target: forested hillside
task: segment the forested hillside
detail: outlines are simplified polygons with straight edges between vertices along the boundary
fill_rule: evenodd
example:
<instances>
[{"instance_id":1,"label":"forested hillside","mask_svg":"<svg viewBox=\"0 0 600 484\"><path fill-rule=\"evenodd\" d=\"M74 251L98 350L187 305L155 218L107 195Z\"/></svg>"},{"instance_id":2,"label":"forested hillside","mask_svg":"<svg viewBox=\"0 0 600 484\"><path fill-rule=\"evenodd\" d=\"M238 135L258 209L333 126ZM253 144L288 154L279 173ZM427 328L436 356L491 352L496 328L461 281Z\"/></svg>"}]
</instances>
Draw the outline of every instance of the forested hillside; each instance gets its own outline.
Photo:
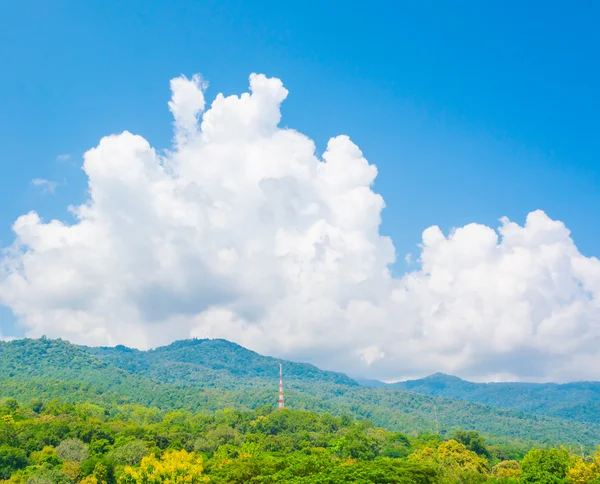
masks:
<instances>
[{"instance_id":1,"label":"forested hillside","mask_svg":"<svg viewBox=\"0 0 600 484\"><path fill-rule=\"evenodd\" d=\"M7 484L191 484L207 482L218 484L270 483L323 484L357 483L361 484L538 483L600 483L600 454L585 453L581 455L562 449L527 448L522 445L489 446L477 432L458 431L445 439L435 434L410 435L378 428L368 421L356 422L346 416L341 417L290 410L274 411L273 406L264 406L252 411L222 410L214 413L166 412L134 405L65 404L57 400L34 399L25 406L13 399L0 400L0 482Z\"/></svg>"},{"instance_id":2,"label":"forested hillside","mask_svg":"<svg viewBox=\"0 0 600 484\"><path fill-rule=\"evenodd\" d=\"M504 408L520 410L529 413L593 423L600 423L600 382L578 382L563 384L547 383L543 384L529 383L473 383L456 377L438 373L422 379L399 382L390 384L374 381L362 381L361 384L371 387L406 390L432 396L439 396L484 404Z\"/></svg>"},{"instance_id":3,"label":"forested hillside","mask_svg":"<svg viewBox=\"0 0 600 484\"><path fill-rule=\"evenodd\" d=\"M275 402L278 382L278 360L260 355L223 340L197 340L178 342L166 347L146 352L121 347L111 348L90 348L73 345L65 341L44 339L0 342L0 381L2 397L15 397L24 402L36 397L46 401L56 398L64 402L77 403L89 402L110 406L132 403L155 407L162 411L180 409L198 412L211 412L226 408L246 410ZM322 371L312 365L284 362L287 404L293 409L352 416L357 419L368 419L389 430L413 433L436 432L443 436L450 435L457 429L473 429L484 433L492 443L515 441L549 444L580 444L594 446L600 444L600 425L572 422L467 402L403 391L362 387L343 374Z\"/></svg>"},{"instance_id":4,"label":"forested hillside","mask_svg":"<svg viewBox=\"0 0 600 484\"><path fill-rule=\"evenodd\" d=\"M228 341L219 339L213 340L180 340L167 346L144 352L120 346L113 348L81 348L93 355L122 369L167 383L200 383L204 386L232 387L237 388L240 379L250 380L271 381L278 379L279 363L285 363L286 379L296 382L308 382L335 383L354 386L359 384L342 373L322 371L313 365L286 361L260 355Z\"/></svg>"}]
</instances>

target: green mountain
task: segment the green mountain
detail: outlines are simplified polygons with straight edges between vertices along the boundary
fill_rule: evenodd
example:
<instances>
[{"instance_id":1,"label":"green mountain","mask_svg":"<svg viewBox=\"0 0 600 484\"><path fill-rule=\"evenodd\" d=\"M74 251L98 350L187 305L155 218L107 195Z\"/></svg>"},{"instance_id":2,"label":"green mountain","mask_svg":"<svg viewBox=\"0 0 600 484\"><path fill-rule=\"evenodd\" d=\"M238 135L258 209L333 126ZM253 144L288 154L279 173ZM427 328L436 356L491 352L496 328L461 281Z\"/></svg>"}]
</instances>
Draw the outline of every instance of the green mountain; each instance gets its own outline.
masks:
<instances>
[{"instance_id":1,"label":"green mountain","mask_svg":"<svg viewBox=\"0 0 600 484\"><path fill-rule=\"evenodd\" d=\"M141 351L119 346L112 348L93 348L74 345L65 341L42 338L0 342L0 398L11 396L21 400L39 398L48 400L54 398L73 403L86 401L101 404L135 403L164 410L185 409L201 412L210 412L228 407L242 409L250 409L277 401L279 362L284 364L287 404L290 408L368 419L393 431L449 433L458 428L477 430L487 435L490 441L499 443L509 440L549 443L579 443L592 446L600 444L600 424L569 421L437 396L422 395L414 391L360 386L356 381L343 374L323 371L312 365L285 361L263 356L224 340L187 340L149 351Z\"/></svg>"},{"instance_id":2,"label":"green mountain","mask_svg":"<svg viewBox=\"0 0 600 484\"><path fill-rule=\"evenodd\" d=\"M437 373L423 379L411 380L388 384L374 380L359 380L360 385L381 388L409 391L432 396L439 396L472 402L480 403L492 406L523 411L528 413L579 421L600 424L600 382L577 382L564 384L548 383L539 384L535 383L475 383L463 380L458 377Z\"/></svg>"},{"instance_id":3,"label":"green mountain","mask_svg":"<svg viewBox=\"0 0 600 484\"><path fill-rule=\"evenodd\" d=\"M167 346L144 352L120 346L112 348L105 347L95 348L81 348L107 363L112 364L120 369L142 375L165 383L192 383L223 388L235 388L239 386L239 380L243 378L247 382L278 382L279 364L285 364L286 378L297 382L311 382L330 383L355 386L359 383L341 373L322 371L313 365L286 361L260 355L231 342L220 339L181 340Z\"/></svg>"}]
</instances>

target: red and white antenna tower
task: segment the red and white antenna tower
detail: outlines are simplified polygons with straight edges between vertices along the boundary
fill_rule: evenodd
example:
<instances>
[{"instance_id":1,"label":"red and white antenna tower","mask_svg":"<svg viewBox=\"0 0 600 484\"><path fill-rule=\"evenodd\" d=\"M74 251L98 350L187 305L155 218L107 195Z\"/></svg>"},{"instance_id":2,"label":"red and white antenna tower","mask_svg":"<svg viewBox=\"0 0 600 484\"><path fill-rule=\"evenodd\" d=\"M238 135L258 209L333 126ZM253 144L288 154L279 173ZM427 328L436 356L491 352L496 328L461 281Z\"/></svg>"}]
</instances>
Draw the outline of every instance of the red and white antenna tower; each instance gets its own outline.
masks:
<instances>
[{"instance_id":1,"label":"red and white antenna tower","mask_svg":"<svg viewBox=\"0 0 600 484\"><path fill-rule=\"evenodd\" d=\"M279 393L279 397L278 410L283 410L284 408L283 384L282 371L282 366L280 363L280 376Z\"/></svg>"}]
</instances>

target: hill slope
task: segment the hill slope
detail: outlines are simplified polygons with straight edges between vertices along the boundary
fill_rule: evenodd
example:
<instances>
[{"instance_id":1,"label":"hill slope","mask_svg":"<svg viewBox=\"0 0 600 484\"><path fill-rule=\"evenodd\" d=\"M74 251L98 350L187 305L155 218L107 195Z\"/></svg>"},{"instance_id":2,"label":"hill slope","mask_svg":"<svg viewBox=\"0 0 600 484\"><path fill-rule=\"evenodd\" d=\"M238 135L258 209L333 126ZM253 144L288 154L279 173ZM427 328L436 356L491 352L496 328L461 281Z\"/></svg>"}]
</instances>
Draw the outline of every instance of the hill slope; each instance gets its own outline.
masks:
<instances>
[{"instance_id":1,"label":"hill slope","mask_svg":"<svg viewBox=\"0 0 600 484\"><path fill-rule=\"evenodd\" d=\"M251 408L276 402L279 360L263 356L223 340L199 340L183 341L147 352L129 349L121 346L114 348L92 348L77 346L61 340L28 340L0 342L0 396L7 396L99 402L137 403L166 410L182 408L197 411L213 411L224 407ZM495 408L480 404L398 390L361 387L353 380L342 374L322 371L311 365L284 361L287 402L292 408L372 419L375 424L403 432L451 431L456 428L475 429L487 434L492 442L499 442L506 438L524 441L580 443L591 446L600 443L600 425L572 422Z\"/></svg>"},{"instance_id":2,"label":"hill slope","mask_svg":"<svg viewBox=\"0 0 600 484\"><path fill-rule=\"evenodd\" d=\"M112 364L121 369L169 383L196 383L206 386L215 386L221 388L238 388L240 379L256 382L278 382L279 363L285 363L286 378L298 382L323 382L355 386L359 384L344 374L320 370L313 365L286 361L264 356L223 339L200 339L193 340L178 341L167 346L144 352L120 346L112 348L104 347L96 348L80 347L101 360Z\"/></svg>"},{"instance_id":3,"label":"hill slope","mask_svg":"<svg viewBox=\"0 0 600 484\"><path fill-rule=\"evenodd\" d=\"M529 383L473 383L456 377L438 373L425 378L389 384L370 381L360 381L362 385L375 387L409 391L432 396L439 396L473 402L535 414L592 423L600 424L600 382L579 382L564 384L547 383L543 384Z\"/></svg>"}]
</instances>

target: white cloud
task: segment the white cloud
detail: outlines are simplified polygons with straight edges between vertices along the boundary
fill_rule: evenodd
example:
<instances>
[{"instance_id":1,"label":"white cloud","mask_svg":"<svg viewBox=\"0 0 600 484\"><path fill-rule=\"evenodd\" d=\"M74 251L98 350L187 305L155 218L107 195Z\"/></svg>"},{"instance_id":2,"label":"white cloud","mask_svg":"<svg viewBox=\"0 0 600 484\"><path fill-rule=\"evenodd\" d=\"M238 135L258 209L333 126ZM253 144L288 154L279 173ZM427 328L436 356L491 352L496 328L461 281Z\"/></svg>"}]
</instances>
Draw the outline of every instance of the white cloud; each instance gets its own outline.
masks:
<instances>
[{"instance_id":1,"label":"white cloud","mask_svg":"<svg viewBox=\"0 0 600 484\"><path fill-rule=\"evenodd\" d=\"M60 162L64 162L70 159L71 155L67 153L65 154L61 154L57 155L56 160Z\"/></svg>"},{"instance_id":2,"label":"white cloud","mask_svg":"<svg viewBox=\"0 0 600 484\"><path fill-rule=\"evenodd\" d=\"M145 348L188 337L224 337L265 353L312 361L323 366L387 380L439 371L479 378L562 379L600 378L600 260L581 256L564 225L539 211L529 214L524 227L503 219L498 230L472 223L445 236L436 226L424 230L418 269L393 279L387 267L396 260L393 243L378 232L384 200L369 188L378 173L346 135L330 139L322 160L316 157L313 141L295 130L279 128L280 104L288 94L280 81L253 74L250 78L250 93L227 97L218 95L205 113L204 82L198 77L173 79L170 107L175 119L174 148L160 156L145 139L127 132L106 137L84 156L84 169L89 181L89 200L75 210L79 221L71 226L57 220L43 223L35 212L21 216L14 224L15 244L6 249L0 268L0 301L12 309L29 336L59 336L84 344L123 344Z\"/></svg>"},{"instance_id":3,"label":"white cloud","mask_svg":"<svg viewBox=\"0 0 600 484\"><path fill-rule=\"evenodd\" d=\"M378 359L385 357L385 353L378 348L380 347L373 345L359 351L360 354L363 361L369 366Z\"/></svg>"},{"instance_id":4,"label":"white cloud","mask_svg":"<svg viewBox=\"0 0 600 484\"><path fill-rule=\"evenodd\" d=\"M41 178L36 178L31 181L31 184L41 189L43 193L52 194L55 192L58 185L56 182Z\"/></svg>"}]
</instances>

